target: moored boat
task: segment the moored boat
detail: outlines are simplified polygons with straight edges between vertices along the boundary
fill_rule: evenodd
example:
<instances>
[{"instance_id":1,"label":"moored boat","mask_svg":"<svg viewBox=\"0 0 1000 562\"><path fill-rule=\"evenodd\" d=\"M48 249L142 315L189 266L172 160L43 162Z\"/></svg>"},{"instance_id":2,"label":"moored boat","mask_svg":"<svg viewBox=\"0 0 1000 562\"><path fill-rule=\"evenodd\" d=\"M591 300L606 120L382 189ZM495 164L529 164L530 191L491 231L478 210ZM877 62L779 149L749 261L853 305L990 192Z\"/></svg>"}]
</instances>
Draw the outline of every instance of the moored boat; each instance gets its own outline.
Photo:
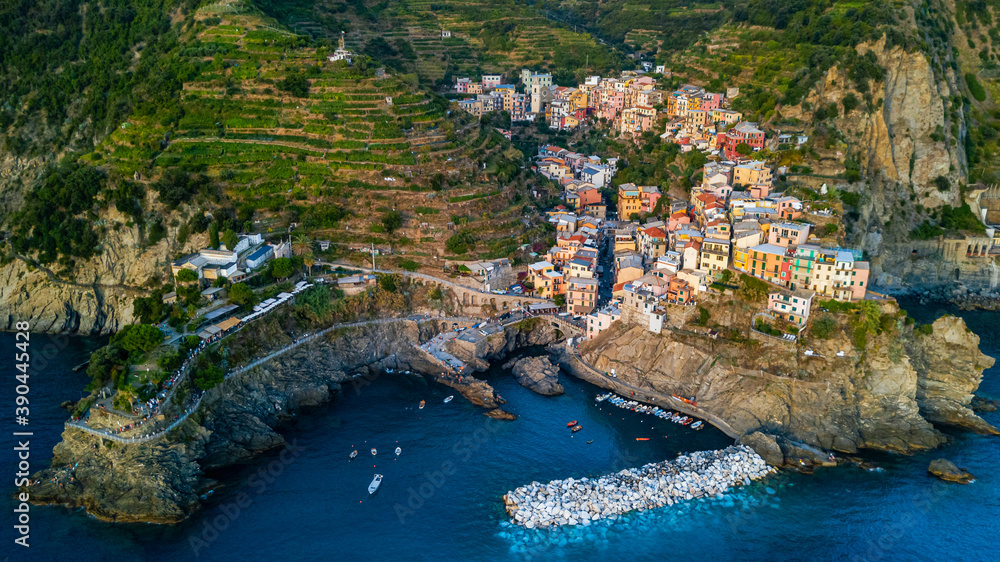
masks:
<instances>
[{"instance_id":1,"label":"moored boat","mask_svg":"<svg viewBox=\"0 0 1000 562\"><path fill-rule=\"evenodd\" d=\"M376 448L372 448L371 450L371 454L374 456L377 455L377 451Z\"/></svg>"},{"instance_id":2,"label":"moored boat","mask_svg":"<svg viewBox=\"0 0 1000 562\"><path fill-rule=\"evenodd\" d=\"M383 477L381 474L375 474L373 480L368 487L368 491L370 495L375 493L378 489L382 481Z\"/></svg>"},{"instance_id":3,"label":"moored boat","mask_svg":"<svg viewBox=\"0 0 1000 562\"><path fill-rule=\"evenodd\" d=\"M648 441L651 439L647 437L645 438L636 438L637 441Z\"/></svg>"},{"instance_id":4,"label":"moored boat","mask_svg":"<svg viewBox=\"0 0 1000 562\"><path fill-rule=\"evenodd\" d=\"M349 460L353 460L358 455L358 451L357 450L353 450L350 454L349 456Z\"/></svg>"},{"instance_id":5,"label":"moored boat","mask_svg":"<svg viewBox=\"0 0 1000 562\"><path fill-rule=\"evenodd\" d=\"M419 404L419 409L423 409L425 406L425 400L421 400Z\"/></svg>"},{"instance_id":6,"label":"moored boat","mask_svg":"<svg viewBox=\"0 0 1000 562\"><path fill-rule=\"evenodd\" d=\"M579 425L575 425L571 430L574 434L575 433L581 430L583 428Z\"/></svg>"},{"instance_id":7,"label":"moored boat","mask_svg":"<svg viewBox=\"0 0 1000 562\"><path fill-rule=\"evenodd\" d=\"M397 456L401 454L401 447L396 447L395 452L395 453Z\"/></svg>"},{"instance_id":8,"label":"moored boat","mask_svg":"<svg viewBox=\"0 0 1000 562\"><path fill-rule=\"evenodd\" d=\"M574 421L567 422L566 426L568 427L572 427L578 424L577 420L572 420Z\"/></svg>"},{"instance_id":9,"label":"moored boat","mask_svg":"<svg viewBox=\"0 0 1000 562\"><path fill-rule=\"evenodd\" d=\"M443 400L444 403L448 403L453 400L454 396L452 395L450 395Z\"/></svg>"}]
</instances>

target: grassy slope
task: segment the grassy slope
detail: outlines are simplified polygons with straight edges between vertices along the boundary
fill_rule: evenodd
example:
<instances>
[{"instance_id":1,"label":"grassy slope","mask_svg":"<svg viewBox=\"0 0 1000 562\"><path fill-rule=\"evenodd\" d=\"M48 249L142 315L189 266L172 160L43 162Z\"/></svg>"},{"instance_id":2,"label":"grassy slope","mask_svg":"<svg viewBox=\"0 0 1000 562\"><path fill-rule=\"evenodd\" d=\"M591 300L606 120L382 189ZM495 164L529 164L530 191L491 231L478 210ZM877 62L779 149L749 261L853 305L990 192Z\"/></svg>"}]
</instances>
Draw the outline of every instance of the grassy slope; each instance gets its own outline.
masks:
<instances>
[{"instance_id":1,"label":"grassy slope","mask_svg":"<svg viewBox=\"0 0 1000 562\"><path fill-rule=\"evenodd\" d=\"M131 114L79 161L107 172L107 189L91 208L101 216L118 190L138 173L139 183L148 185L144 206L148 224L165 225L171 238L180 224L191 223L205 211L236 218L230 221L237 231L250 219L266 232L283 232L293 222L315 239L330 239L336 252L372 243L406 249L407 257L433 264L432 256L446 254L445 242L454 232L448 223L474 224L475 248L465 258L512 255L528 228L521 221L527 174L521 171L522 155L497 133L465 113L452 111L443 99L422 92L414 75L378 75L375 63L361 61L353 67L326 61L326 49L294 34L246 3L237 12L221 3L203 7L181 28L179 44L169 60L187 69L176 100L144 114ZM155 198L157 183L174 170L207 177L214 189L201 189L173 211L165 211ZM392 209L403 213L403 228L391 235L379 231L382 217ZM299 98L281 87L290 76L308 77L308 96ZM99 223L98 232L109 233L124 225Z\"/></svg>"}]
</instances>

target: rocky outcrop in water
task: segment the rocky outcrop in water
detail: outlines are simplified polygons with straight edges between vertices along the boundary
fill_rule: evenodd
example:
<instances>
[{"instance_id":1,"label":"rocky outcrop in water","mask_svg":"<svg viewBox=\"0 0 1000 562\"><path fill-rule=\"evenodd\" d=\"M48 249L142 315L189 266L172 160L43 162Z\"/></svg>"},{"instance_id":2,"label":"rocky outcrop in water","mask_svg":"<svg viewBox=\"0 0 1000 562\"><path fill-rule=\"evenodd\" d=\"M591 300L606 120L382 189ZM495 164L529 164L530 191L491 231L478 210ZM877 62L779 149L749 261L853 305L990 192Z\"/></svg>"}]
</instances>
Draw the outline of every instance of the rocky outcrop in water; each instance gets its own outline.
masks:
<instances>
[{"instance_id":1,"label":"rocky outcrop in water","mask_svg":"<svg viewBox=\"0 0 1000 562\"><path fill-rule=\"evenodd\" d=\"M564 388L558 381L559 368L551 362L549 358L545 356L539 357L525 357L504 365L504 368L511 368L515 377L519 384L539 394L549 396L560 395L564 393Z\"/></svg>"},{"instance_id":2,"label":"rocky outcrop in water","mask_svg":"<svg viewBox=\"0 0 1000 562\"><path fill-rule=\"evenodd\" d=\"M942 480L956 483L967 484L972 482L976 479L969 472L959 468L950 461L942 458L932 461L929 466L928 472Z\"/></svg>"},{"instance_id":3,"label":"rocky outcrop in water","mask_svg":"<svg viewBox=\"0 0 1000 562\"><path fill-rule=\"evenodd\" d=\"M974 391L979 387L983 371L993 366L995 360L979 351L979 336L968 329L962 319L952 316L944 316L931 325L932 333L915 337L907 347L911 362L918 375L916 397L922 416L933 423L960 427L979 433L991 435L1000 435L1000 431L975 414L971 407Z\"/></svg>"}]
</instances>

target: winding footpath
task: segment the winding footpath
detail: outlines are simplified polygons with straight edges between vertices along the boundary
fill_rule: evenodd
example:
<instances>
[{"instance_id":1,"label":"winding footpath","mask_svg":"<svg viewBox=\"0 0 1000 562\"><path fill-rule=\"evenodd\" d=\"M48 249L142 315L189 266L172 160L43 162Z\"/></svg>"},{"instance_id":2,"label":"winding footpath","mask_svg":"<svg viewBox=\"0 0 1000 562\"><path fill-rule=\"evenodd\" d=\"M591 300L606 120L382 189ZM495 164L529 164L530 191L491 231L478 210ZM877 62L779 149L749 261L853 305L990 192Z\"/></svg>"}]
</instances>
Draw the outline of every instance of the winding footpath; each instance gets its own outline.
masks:
<instances>
[{"instance_id":1,"label":"winding footpath","mask_svg":"<svg viewBox=\"0 0 1000 562\"><path fill-rule=\"evenodd\" d=\"M463 317L399 317L335 324L308 336L299 339L243 367L238 368L226 374L225 379L244 373L256 367L288 352L304 344L324 336L334 330L339 329L400 322L441 321L447 322L462 321L474 321L474 319ZM177 427L199 408L205 393L203 391L193 404L186 408L185 412L164 429L147 435L127 436L116 435L108 431L92 428L83 421L68 421L63 425L67 428L78 429L87 433L123 444L148 442L159 438ZM188 372L193 362L189 362L189 365L162 403L159 409L163 411ZM236 333L238 329L224 336L228 337Z\"/></svg>"}]
</instances>

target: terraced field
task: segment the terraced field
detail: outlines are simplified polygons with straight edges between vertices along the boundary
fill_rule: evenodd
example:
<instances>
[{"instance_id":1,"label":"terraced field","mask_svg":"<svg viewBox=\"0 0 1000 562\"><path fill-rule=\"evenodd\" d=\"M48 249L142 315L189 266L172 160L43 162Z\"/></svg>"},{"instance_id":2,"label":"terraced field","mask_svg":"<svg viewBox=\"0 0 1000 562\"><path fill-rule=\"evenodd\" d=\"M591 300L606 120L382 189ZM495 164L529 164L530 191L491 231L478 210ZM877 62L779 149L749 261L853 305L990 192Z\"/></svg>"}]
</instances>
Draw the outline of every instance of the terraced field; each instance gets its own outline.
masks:
<instances>
[{"instance_id":1,"label":"terraced field","mask_svg":"<svg viewBox=\"0 0 1000 562\"><path fill-rule=\"evenodd\" d=\"M414 60L402 56L389 60L400 68L416 72L423 81L432 83L444 79L449 83L452 76L474 76L484 73L513 73L524 67L582 74L588 63L593 73L619 69L624 61L586 32L547 17L536 7L508 0L500 3L480 0L405 0L388 4L369 2L350 3L351 9L344 9L344 4L330 0L294 0L286 3L266 3L264 10L292 28L317 38L336 39L341 28L348 28L347 42L360 49L369 45L376 36L394 46L399 39L411 46L416 56ZM451 33L451 37L441 37L444 30ZM330 19L334 19L339 23L330 26Z\"/></svg>"},{"instance_id":2,"label":"terraced field","mask_svg":"<svg viewBox=\"0 0 1000 562\"><path fill-rule=\"evenodd\" d=\"M503 137L464 112L453 111L445 99L420 91L415 75L391 75L363 56L353 64L327 61L327 50L255 13L234 13L211 7L203 10L185 52L194 70L183 86L179 113L171 118L131 118L86 159L124 177L136 176L154 182L170 169L205 175L241 213L274 232L297 226L315 238L329 239L342 248L373 243L407 248L407 254L432 258L445 253L445 241L469 222L475 221L476 254L510 255L525 228L519 219L525 190L522 157ZM390 234L383 231L382 218L393 209L403 214L403 227Z\"/></svg>"}]
</instances>

